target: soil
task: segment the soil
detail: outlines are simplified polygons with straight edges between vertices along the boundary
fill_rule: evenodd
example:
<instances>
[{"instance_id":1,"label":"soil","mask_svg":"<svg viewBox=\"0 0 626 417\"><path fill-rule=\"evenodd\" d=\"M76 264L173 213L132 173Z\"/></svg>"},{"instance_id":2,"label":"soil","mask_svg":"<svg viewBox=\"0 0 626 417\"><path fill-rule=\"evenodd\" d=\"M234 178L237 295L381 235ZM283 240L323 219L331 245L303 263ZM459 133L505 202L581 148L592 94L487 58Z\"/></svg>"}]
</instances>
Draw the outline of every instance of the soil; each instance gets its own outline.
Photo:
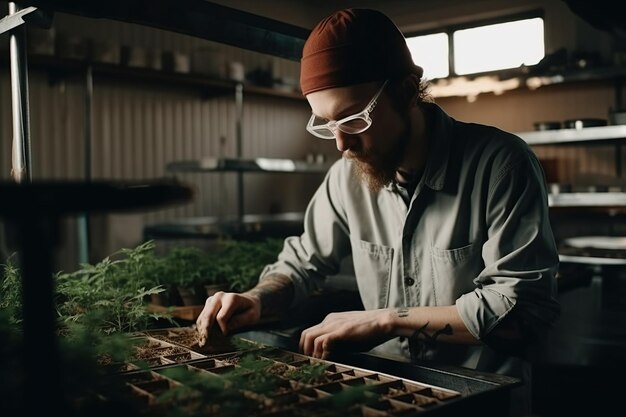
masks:
<instances>
[{"instance_id":1,"label":"soil","mask_svg":"<svg viewBox=\"0 0 626 417\"><path fill-rule=\"evenodd\" d=\"M188 352L184 349L179 347L168 347L164 348L159 345L156 349L153 343L144 345L137 346L135 351L134 358L140 360L145 359L149 359L153 358L157 356L165 356L179 354Z\"/></svg>"},{"instance_id":2,"label":"soil","mask_svg":"<svg viewBox=\"0 0 626 417\"><path fill-rule=\"evenodd\" d=\"M211 331L204 346L200 347L198 343L198 334L196 330L191 327L173 329L161 334L156 333L150 336L158 339L183 346L195 352L206 355L213 355L225 353L241 351L242 347L235 345L233 337L225 337L219 329L214 326Z\"/></svg>"}]
</instances>

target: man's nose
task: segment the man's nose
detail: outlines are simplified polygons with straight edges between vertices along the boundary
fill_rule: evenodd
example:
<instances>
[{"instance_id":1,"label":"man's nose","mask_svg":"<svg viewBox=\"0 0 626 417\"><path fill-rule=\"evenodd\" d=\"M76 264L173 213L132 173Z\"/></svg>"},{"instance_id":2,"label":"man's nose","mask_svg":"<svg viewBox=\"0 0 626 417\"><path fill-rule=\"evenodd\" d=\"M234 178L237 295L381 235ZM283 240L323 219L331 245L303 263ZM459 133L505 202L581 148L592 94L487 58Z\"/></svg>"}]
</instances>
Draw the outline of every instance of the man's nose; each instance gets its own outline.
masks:
<instances>
[{"instance_id":1,"label":"man's nose","mask_svg":"<svg viewBox=\"0 0 626 417\"><path fill-rule=\"evenodd\" d=\"M338 129L335 129L334 132L336 143L337 148L340 152L344 152L352 148L358 139L357 136L358 135L348 134Z\"/></svg>"}]
</instances>

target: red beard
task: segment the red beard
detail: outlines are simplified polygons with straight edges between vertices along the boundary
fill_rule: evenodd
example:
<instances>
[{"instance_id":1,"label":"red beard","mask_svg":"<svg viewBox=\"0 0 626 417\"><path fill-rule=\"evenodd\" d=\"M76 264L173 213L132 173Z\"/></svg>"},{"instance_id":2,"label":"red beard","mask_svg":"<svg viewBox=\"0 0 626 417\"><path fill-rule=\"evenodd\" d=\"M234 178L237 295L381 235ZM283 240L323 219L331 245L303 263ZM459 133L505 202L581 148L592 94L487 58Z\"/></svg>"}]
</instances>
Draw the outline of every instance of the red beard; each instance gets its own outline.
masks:
<instances>
[{"instance_id":1,"label":"red beard","mask_svg":"<svg viewBox=\"0 0 626 417\"><path fill-rule=\"evenodd\" d=\"M395 176L395 171L397 167L397 161L399 158L384 157L376 156L367 151L363 152L356 152L349 150L342 155L347 159L352 160L356 169L355 173L359 179L365 182L370 190L374 192L379 191L393 180Z\"/></svg>"}]
</instances>

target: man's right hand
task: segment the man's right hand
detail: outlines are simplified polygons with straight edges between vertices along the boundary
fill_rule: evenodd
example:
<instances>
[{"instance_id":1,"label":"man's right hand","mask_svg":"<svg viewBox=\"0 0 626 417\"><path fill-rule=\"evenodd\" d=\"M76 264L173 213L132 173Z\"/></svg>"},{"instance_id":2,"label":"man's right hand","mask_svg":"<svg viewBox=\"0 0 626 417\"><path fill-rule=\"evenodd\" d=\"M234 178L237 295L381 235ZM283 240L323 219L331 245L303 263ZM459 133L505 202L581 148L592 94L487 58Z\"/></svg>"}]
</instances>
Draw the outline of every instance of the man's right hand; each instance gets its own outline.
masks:
<instances>
[{"instance_id":1,"label":"man's right hand","mask_svg":"<svg viewBox=\"0 0 626 417\"><path fill-rule=\"evenodd\" d=\"M239 328L255 324L260 321L261 313L261 301L258 295L246 293L241 294L235 293L218 292L206 300L205 305L196 322L199 339L199 347L204 346L211 329L216 323L220 328L223 334L226 335Z\"/></svg>"}]
</instances>

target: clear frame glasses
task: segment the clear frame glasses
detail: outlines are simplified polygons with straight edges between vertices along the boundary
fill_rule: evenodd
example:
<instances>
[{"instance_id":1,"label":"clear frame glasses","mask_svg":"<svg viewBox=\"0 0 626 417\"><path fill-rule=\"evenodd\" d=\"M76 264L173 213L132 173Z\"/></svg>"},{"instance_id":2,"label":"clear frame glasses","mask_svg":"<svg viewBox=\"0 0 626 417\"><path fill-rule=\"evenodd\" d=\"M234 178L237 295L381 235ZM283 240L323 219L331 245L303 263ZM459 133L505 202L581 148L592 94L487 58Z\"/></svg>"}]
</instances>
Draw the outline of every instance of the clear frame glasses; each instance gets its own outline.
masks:
<instances>
[{"instance_id":1,"label":"clear frame glasses","mask_svg":"<svg viewBox=\"0 0 626 417\"><path fill-rule=\"evenodd\" d=\"M330 121L326 122L314 114L312 114L306 127L307 131L317 137L324 139L335 139L336 129L348 134L358 134L363 132L371 126L372 122L370 114L374 109L377 103L378 98L389 80L386 80L378 91L365 108L360 112L346 117L336 121Z\"/></svg>"}]
</instances>

